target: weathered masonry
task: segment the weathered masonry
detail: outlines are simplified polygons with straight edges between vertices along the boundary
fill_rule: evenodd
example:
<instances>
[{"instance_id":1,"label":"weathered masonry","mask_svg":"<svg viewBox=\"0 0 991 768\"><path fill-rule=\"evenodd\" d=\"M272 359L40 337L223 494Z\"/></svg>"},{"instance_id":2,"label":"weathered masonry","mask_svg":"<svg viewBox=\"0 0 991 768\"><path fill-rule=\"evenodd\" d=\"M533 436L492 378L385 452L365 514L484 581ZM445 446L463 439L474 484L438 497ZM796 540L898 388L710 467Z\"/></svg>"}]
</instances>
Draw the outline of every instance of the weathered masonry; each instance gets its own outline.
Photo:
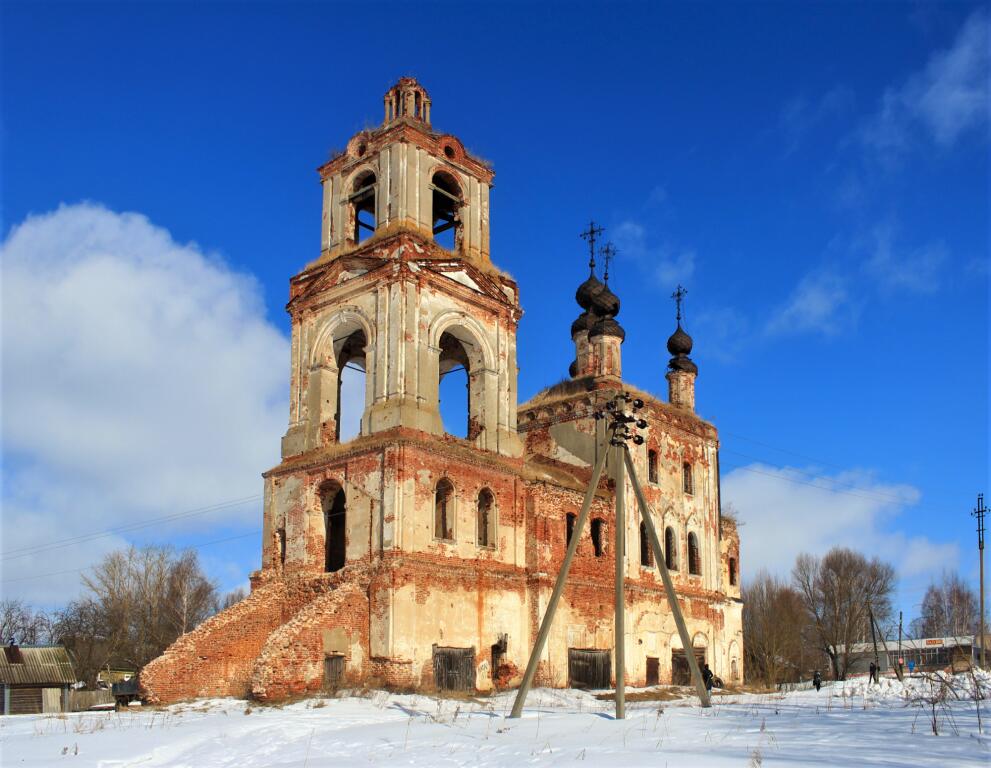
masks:
<instances>
[{"instance_id":1,"label":"weathered masonry","mask_svg":"<svg viewBox=\"0 0 991 768\"><path fill-rule=\"evenodd\" d=\"M271 700L350 683L431 689L485 690L519 681L594 463L599 427L592 414L613 390L624 387L646 400L647 442L634 450L697 653L726 681L743 679L738 537L734 523L719 514L718 432L695 413L696 364L689 357L693 343L680 325L669 341L668 403L622 383L619 300L593 272L576 293L581 312L570 328L576 356L568 379L518 405L516 331L522 313L516 282L492 263L489 246L491 167L469 154L457 138L431 128L431 98L415 80L403 77L385 96L383 124L353 136L344 151L319 169L324 194L320 256L291 280L288 310L292 320L291 407L279 465L266 472L262 568L253 574L251 595L181 638L142 672L142 684L152 701L227 694ZM603 685L613 678L613 561L609 556L614 481L603 478L536 682L543 685ZM628 539L625 655L631 684L677 681L686 657L635 514L630 513ZM468 403L461 437L446 433L440 406L443 376L464 374ZM348 375L364 379L363 391L349 394ZM359 434L348 439L349 418Z\"/></svg>"}]
</instances>

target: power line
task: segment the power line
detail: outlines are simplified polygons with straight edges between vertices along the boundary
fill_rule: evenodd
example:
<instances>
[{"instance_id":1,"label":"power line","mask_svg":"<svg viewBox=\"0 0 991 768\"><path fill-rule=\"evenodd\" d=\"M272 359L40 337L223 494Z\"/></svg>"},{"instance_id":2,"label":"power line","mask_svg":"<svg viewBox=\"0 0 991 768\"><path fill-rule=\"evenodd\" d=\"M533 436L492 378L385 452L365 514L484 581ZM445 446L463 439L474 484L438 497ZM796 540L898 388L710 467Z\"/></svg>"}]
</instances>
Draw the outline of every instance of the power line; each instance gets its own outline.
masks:
<instances>
[{"instance_id":1,"label":"power line","mask_svg":"<svg viewBox=\"0 0 991 768\"><path fill-rule=\"evenodd\" d=\"M93 532L42 544L28 546L6 551L0 554L0 560L12 560L36 554L45 551L62 548L112 535L141 529L164 523L188 518L237 506L263 499L262 495L254 495L168 515L143 521L128 524L105 530Z\"/></svg>"},{"instance_id":2,"label":"power line","mask_svg":"<svg viewBox=\"0 0 991 768\"><path fill-rule=\"evenodd\" d=\"M88 566L80 569L71 569L60 571L15 578L16 579L3 580L0 584L7 584L73 573L81 573L93 566ZM262 533L262 529L256 529L246 533L205 542L198 544L182 548L185 549L198 549L217 544L244 538Z\"/></svg>"},{"instance_id":3,"label":"power line","mask_svg":"<svg viewBox=\"0 0 991 768\"><path fill-rule=\"evenodd\" d=\"M781 453L790 454L803 459L827 466L842 470L848 468L810 456L809 455L782 448L763 442L737 434L720 429L719 436L727 436L767 448Z\"/></svg>"}]
</instances>

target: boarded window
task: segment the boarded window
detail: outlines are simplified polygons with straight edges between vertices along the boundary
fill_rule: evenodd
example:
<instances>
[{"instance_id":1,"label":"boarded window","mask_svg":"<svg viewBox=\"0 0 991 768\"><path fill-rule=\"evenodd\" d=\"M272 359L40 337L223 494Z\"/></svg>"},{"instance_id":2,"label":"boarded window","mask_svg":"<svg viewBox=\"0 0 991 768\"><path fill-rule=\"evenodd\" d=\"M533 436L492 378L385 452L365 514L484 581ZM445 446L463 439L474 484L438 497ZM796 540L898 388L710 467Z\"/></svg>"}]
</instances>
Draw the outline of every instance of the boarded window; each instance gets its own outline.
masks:
<instances>
[{"instance_id":1,"label":"boarded window","mask_svg":"<svg viewBox=\"0 0 991 768\"><path fill-rule=\"evenodd\" d=\"M642 521L639 526L640 544L640 562L642 566L649 566L653 565L653 559L646 524Z\"/></svg>"},{"instance_id":2,"label":"boarded window","mask_svg":"<svg viewBox=\"0 0 991 768\"><path fill-rule=\"evenodd\" d=\"M460 691L475 691L475 664L473 648L447 648L435 647L433 654L434 680L437 690Z\"/></svg>"},{"instance_id":3,"label":"boarded window","mask_svg":"<svg viewBox=\"0 0 991 768\"><path fill-rule=\"evenodd\" d=\"M668 569L674 571L678 570L677 541L673 528L669 526L665 530L665 542L664 546L665 552L665 564Z\"/></svg>"},{"instance_id":4,"label":"boarded window","mask_svg":"<svg viewBox=\"0 0 991 768\"><path fill-rule=\"evenodd\" d=\"M697 535L692 531L688 536L688 559L689 573L693 575L701 575L701 569L699 545Z\"/></svg>"},{"instance_id":5,"label":"boarded window","mask_svg":"<svg viewBox=\"0 0 991 768\"><path fill-rule=\"evenodd\" d=\"M601 557L605 551L605 532L606 526L605 521L600 518L594 518L591 523L591 535L594 553L596 557Z\"/></svg>"},{"instance_id":6,"label":"boarded window","mask_svg":"<svg viewBox=\"0 0 991 768\"><path fill-rule=\"evenodd\" d=\"M494 496L491 491L486 488L479 492L477 503L477 527L478 545L482 547L496 547Z\"/></svg>"},{"instance_id":7,"label":"boarded window","mask_svg":"<svg viewBox=\"0 0 991 768\"><path fill-rule=\"evenodd\" d=\"M445 478L438 482L435 495L435 511L434 536L439 539L448 540L453 540L454 536L453 528L454 516L453 502L454 490L453 485Z\"/></svg>"},{"instance_id":8,"label":"boarded window","mask_svg":"<svg viewBox=\"0 0 991 768\"><path fill-rule=\"evenodd\" d=\"M609 650L578 649L569 648L568 657L569 686L573 688L587 688L596 689L609 688L611 683L611 656Z\"/></svg>"},{"instance_id":9,"label":"boarded window","mask_svg":"<svg viewBox=\"0 0 991 768\"><path fill-rule=\"evenodd\" d=\"M693 469L691 464L686 461L683 465L683 489L685 494L693 494L694 492Z\"/></svg>"},{"instance_id":10,"label":"boarded window","mask_svg":"<svg viewBox=\"0 0 991 768\"><path fill-rule=\"evenodd\" d=\"M656 484L658 481L658 456L656 451L651 449L647 454L648 479L650 483Z\"/></svg>"},{"instance_id":11,"label":"boarded window","mask_svg":"<svg viewBox=\"0 0 991 768\"><path fill-rule=\"evenodd\" d=\"M343 655L336 654L334 655L329 655L324 659L323 690L333 691L340 687L344 681L345 659Z\"/></svg>"},{"instance_id":12,"label":"boarded window","mask_svg":"<svg viewBox=\"0 0 991 768\"><path fill-rule=\"evenodd\" d=\"M736 563L736 559L731 557L728 564L729 580L730 585L736 585L737 581Z\"/></svg>"}]
</instances>

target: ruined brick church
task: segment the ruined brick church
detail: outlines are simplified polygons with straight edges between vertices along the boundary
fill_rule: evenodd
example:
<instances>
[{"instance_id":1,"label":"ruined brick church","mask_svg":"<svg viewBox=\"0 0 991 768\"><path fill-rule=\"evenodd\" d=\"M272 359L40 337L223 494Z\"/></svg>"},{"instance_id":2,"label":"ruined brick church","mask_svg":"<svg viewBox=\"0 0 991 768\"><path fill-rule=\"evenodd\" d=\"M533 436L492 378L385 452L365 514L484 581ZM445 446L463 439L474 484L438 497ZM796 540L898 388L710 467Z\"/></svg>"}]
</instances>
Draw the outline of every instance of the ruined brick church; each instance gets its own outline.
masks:
<instances>
[{"instance_id":1,"label":"ruined brick church","mask_svg":"<svg viewBox=\"0 0 991 768\"><path fill-rule=\"evenodd\" d=\"M720 514L717 430L695 413L696 364L691 360L692 341L679 323L668 341L667 402L622 382L619 300L593 271L575 293L580 312L569 328L576 355L567 379L518 404L516 331L522 314L518 284L492 262L489 244L492 167L467 152L460 140L432 128L430 97L417 81L404 77L385 94L383 124L352 136L344 151L319 168L323 194L320 255L291 280L288 308L292 323L289 424L279 465L264 474L264 525L261 569L252 574L250 595L179 639L141 673L141 685L152 702L227 695L273 700L345 684L431 689L487 690L516 683L527 660L591 474L603 426L592 415L616 389L626 389L646 401L644 444L633 448L635 465L653 511L696 654L727 682L743 679L738 533L734 522ZM613 676L613 483L608 462L535 681L544 686L607 685ZM625 654L630 685L688 681L688 665L665 593L635 513L627 522ZM464 438L446 434L439 405L440 378L462 367L467 375L467 425ZM365 372L359 435L343 440L341 382L347 368Z\"/></svg>"}]
</instances>

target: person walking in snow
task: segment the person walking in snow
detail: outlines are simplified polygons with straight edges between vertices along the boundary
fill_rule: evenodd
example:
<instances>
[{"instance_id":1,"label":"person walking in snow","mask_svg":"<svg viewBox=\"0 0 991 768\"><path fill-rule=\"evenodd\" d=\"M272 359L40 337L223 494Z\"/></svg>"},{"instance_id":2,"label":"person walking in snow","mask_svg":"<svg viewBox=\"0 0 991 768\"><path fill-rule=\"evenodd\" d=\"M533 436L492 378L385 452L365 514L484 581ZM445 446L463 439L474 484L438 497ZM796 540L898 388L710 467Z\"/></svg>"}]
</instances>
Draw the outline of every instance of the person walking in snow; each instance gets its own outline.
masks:
<instances>
[{"instance_id":1,"label":"person walking in snow","mask_svg":"<svg viewBox=\"0 0 991 768\"><path fill-rule=\"evenodd\" d=\"M815 670L813 677L812 682L817 692L819 692L821 687L822 681L821 675L819 670Z\"/></svg>"},{"instance_id":2,"label":"person walking in snow","mask_svg":"<svg viewBox=\"0 0 991 768\"><path fill-rule=\"evenodd\" d=\"M873 662L871 662L869 668L869 683L879 683L878 674L878 670L877 665Z\"/></svg>"},{"instance_id":3,"label":"person walking in snow","mask_svg":"<svg viewBox=\"0 0 991 768\"><path fill-rule=\"evenodd\" d=\"M704 663L702 671L703 682L704 682L707 692L711 692L713 685L714 674L707 663Z\"/></svg>"}]
</instances>

